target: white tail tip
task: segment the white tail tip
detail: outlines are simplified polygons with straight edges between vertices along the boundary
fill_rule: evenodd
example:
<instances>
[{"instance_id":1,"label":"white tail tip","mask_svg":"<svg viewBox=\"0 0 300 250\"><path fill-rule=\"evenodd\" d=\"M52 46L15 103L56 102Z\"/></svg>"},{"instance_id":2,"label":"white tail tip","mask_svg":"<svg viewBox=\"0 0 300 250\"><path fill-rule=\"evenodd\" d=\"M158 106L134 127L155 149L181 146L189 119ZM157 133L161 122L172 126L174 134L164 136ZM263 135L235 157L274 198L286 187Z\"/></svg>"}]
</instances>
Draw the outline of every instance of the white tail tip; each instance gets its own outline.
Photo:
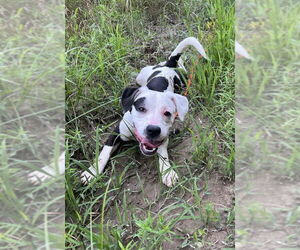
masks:
<instances>
[{"instance_id":1,"label":"white tail tip","mask_svg":"<svg viewBox=\"0 0 300 250\"><path fill-rule=\"evenodd\" d=\"M236 41L235 42L235 50L236 54L238 54L240 56L250 60L254 60L253 59L248 53L244 47Z\"/></svg>"},{"instance_id":2,"label":"white tail tip","mask_svg":"<svg viewBox=\"0 0 300 250\"><path fill-rule=\"evenodd\" d=\"M207 56L203 47L199 41L194 37L188 37L179 43L175 50L172 52L171 56L176 56L178 54L183 52L188 46L192 46L198 51L200 55L207 59L208 59L208 56Z\"/></svg>"}]
</instances>

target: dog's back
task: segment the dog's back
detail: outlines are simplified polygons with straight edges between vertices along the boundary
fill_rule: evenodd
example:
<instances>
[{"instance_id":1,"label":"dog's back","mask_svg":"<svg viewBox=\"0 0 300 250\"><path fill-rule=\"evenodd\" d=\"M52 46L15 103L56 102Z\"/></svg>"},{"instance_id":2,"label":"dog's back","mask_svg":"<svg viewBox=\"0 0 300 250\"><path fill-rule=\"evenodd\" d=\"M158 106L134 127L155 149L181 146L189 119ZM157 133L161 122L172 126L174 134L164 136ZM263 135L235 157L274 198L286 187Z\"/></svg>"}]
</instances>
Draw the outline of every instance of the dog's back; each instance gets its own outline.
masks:
<instances>
[{"instance_id":1,"label":"dog's back","mask_svg":"<svg viewBox=\"0 0 300 250\"><path fill-rule=\"evenodd\" d=\"M141 86L147 86L150 90L161 91L159 92L168 91L174 92L175 89L179 89L185 86L182 75L177 71L178 67L183 69L185 71L183 64L180 60L182 53L187 47L192 46L205 58L207 59L207 57L203 47L197 39L193 37L188 37L179 43L175 49L171 54L167 61L159 63L158 65L144 67L138 75L136 79L137 83Z\"/></svg>"}]
</instances>

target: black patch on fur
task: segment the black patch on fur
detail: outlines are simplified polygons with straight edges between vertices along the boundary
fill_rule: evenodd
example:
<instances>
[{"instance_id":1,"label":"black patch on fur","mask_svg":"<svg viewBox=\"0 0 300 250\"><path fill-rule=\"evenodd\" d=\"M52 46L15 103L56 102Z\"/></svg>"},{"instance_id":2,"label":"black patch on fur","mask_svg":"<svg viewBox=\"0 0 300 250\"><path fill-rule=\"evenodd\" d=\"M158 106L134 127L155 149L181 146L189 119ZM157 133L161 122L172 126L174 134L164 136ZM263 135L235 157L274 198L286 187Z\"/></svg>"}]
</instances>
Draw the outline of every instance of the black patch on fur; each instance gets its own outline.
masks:
<instances>
[{"instance_id":1,"label":"black patch on fur","mask_svg":"<svg viewBox=\"0 0 300 250\"><path fill-rule=\"evenodd\" d=\"M176 68L178 63L178 61L181 55L181 53L180 53L175 56L171 56L168 60L165 65L167 67Z\"/></svg>"},{"instance_id":2,"label":"black patch on fur","mask_svg":"<svg viewBox=\"0 0 300 250\"><path fill-rule=\"evenodd\" d=\"M181 70L176 69L175 71L179 77L183 87L186 85L187 75L186 73Z\"/></svg>"},{"instance_id":3,"label":"black patch on fur","mask_svg":"<svg viewBox=\"0 0 300 250\"><path fill-rule=\"evenodd\" d=\"M113 131L114 132L110 135L105 144L107 146L115 146L123 140L120 137L120 132L119 125L121 124L118 124Z\"/></svg>"},{"instance_id":4,"label":"black patch on fur","mask_svg":"<svg viewBox=\"0 0 300 250\"><path fill-rule=\"evenodd\" d=\"M156 77L154 78L148 82L146 86L151 90L162 92L167 89L169 84L166 78L164 77Z\"/></svg>"},{"instance_id":5,"label":"black patch on fur","mask_svg":"<svg viewBox=\"0 0 300 250\"><path fill-rule=\"evenodd\" d=\"M137 98L139 99L135 100L133 104L136 110L138 110L139 107L144 107L145 97L140 97L142 98Z\"/></svg>"},{"instance_id":6,"label":"black patch on fur","mask_svg":"<svg viewBox=\"0 0 300 250\"><path fill-rule=\"evenodd\" d=\"M174 82L174 89L176 93L180 91L182 87L182 84L180 79L176 76L175 75L173 80Z\"/></svg>"},{"instance_id":7,"label":"black patch on fur","mask_svg":"<svg viewBox=\"0 0 300 250\"><path fill-rule=\"evenodd\" d=\"M182 70L176 69L175 71L177 74L178 75L174 77L174 91L175 93L179 93L179 95L186 86L186 82L187 76ZM178 78L179 75L179 80Z\"/></svg>"},{"instance_id":8,"label":"black patch on fur","mask_svg":"<svg viewBox=\"0 0 300 250\"><path fill-rule=\"evenodd\" d=\"M131 110L134 100L135 96L139 88L140 87L127 87L123 92L121 98L121 105L124 113L128 111L132 111Z\"/></svg>"},{"instance_id":9,"label":"black patch on fur","mask_svg":"<svg viewBox=\"0 0 300 250\"><path fill-rule=\"evenodd\" d=\"M160 71L156 71L152 73L147 80L148 83L152 78L153 78L160 73L162 72Z\"/></svg>"}]
</instances>

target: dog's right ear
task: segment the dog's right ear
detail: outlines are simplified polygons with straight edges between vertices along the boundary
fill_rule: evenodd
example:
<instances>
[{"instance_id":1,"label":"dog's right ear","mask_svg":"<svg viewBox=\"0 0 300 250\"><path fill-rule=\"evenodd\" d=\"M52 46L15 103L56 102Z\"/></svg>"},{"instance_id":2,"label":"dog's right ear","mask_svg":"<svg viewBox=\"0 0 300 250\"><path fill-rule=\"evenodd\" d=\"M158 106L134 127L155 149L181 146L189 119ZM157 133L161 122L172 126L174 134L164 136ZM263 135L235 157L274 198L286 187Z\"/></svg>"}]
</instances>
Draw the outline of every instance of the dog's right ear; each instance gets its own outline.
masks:
<instances>
[{"instance_id":1,"label":"dog's right ear","mask_svg":"<svg viewBox=\"0 0 300 250\"><path fill-rule=\"evenodd\" d=\"M130 112L136 95L138 92L139 87L127 87L123 92L121 98L121 105L124 113L130 110Z\"/></svg>"}]
</instances>

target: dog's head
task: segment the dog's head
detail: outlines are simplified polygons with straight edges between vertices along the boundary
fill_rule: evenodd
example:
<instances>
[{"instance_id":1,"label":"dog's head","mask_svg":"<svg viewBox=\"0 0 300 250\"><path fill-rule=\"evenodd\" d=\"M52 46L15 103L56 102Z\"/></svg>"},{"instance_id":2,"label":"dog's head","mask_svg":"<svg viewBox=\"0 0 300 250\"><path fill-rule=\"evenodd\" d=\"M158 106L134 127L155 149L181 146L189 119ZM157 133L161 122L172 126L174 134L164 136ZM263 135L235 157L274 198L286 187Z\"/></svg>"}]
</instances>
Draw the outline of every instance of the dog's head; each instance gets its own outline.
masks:
<instances>
[{"instance_id":1,"label":"dog's head","mask_svg":"<svg viewBox=\"0 0 300 250\"><path fill-rule=\"evenodd\" d=\"M147 87L134 88L130 87L125 89L122 95L121 102L124 112L130 111L132 117L132 121L134 128L134 134L140 145L141 152L145 155L153 155L168 136L170 128L171 128L177 114L179 118L182 122L188 110L188 101L186 97L169 91L161 92L149 90Z\"/></svg>"}]
</instances>

